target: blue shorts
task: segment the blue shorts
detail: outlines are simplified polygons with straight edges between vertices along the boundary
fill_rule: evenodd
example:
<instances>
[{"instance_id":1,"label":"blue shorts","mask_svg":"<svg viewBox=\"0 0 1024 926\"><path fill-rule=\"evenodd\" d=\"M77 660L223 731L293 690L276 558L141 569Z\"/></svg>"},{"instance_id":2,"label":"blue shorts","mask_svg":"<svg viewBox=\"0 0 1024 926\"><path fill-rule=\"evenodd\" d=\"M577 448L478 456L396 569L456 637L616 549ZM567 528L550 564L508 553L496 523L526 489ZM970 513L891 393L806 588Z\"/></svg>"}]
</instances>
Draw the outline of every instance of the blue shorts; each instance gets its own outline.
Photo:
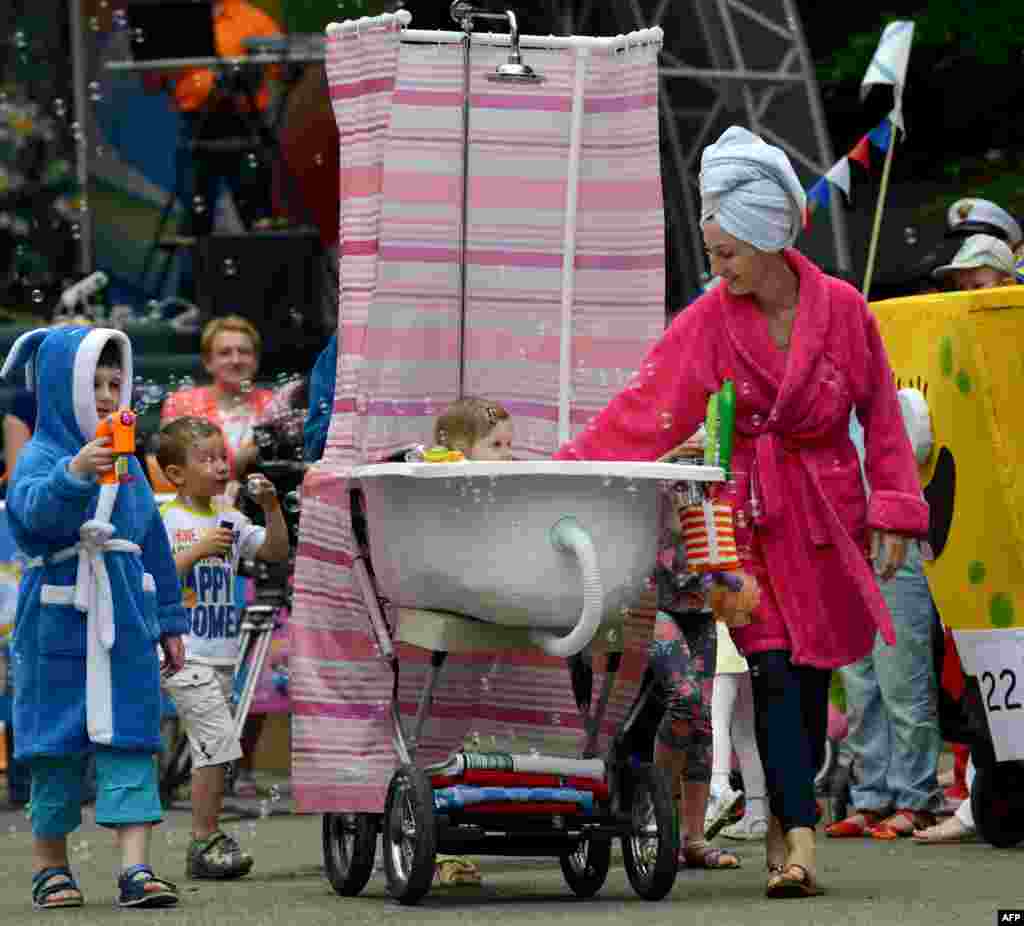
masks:
<instances>
[{"instance_id":1,"label":"blue shorts","mask_svg":"<svg viewBox=\"0 0 1024 926\"><path fill-rule=\"evenodd\" d=\"M96 822L102 826L112 827L159 822L163 816L159 793L157 770L153 754L118 750L97 746L95 752L97 789ZM34 836L45 839L59 839L76 829L82 822L81 808L83 796L87 754L55 758L37 758L30 760L31 780L31 822Z\"/></svg>"}]
</instances>

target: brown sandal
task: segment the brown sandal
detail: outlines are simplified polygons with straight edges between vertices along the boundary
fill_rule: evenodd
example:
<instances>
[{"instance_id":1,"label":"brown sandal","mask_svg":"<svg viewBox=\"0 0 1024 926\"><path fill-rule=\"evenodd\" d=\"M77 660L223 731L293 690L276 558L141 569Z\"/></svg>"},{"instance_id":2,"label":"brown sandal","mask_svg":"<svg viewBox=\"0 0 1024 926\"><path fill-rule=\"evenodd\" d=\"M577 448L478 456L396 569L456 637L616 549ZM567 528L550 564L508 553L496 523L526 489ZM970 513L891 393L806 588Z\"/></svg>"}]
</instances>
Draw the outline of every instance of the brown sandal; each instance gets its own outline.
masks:
<instances>
[{"instance_id":1,"label":"brown sandal","mask_svg":"<svg viewBox=\"0 0 1024 926\"><path fill-rule=\"evenodd\" d=\"M782 871L770 877L766 887L766 897L773 898L799 898L816 896L822 893L813 876L804 866L796 863L788 863Z\"/></svg>"},{"instance_id":2,"label":"brown sandal","mask_svg":"<svg viewBox=\"0 0 1024 926\"><path fill-rule=\"evenodd\" d=\"M705 845L687 846L680 850L680 864L690 869L720 870L741 868L740 858L726 849Z\"/></svg>"}]
</instances>

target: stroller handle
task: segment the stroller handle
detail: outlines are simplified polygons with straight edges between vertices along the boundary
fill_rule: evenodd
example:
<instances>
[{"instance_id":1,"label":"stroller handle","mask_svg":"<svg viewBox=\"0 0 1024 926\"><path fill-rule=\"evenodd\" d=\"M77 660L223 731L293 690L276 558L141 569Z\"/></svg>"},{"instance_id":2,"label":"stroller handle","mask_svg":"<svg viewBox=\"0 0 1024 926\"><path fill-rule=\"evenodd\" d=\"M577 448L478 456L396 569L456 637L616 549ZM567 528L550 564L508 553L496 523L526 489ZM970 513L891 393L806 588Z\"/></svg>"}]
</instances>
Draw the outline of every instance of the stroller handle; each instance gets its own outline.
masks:
<instances>
[{"instance_id":1,"label":"stroller handle","mask_svg":"<svg viewBox=\"0 0 1024 926\"><path fill-rule=\"evenodd\" d=\"M567 658L580 652L591 643L602 622L604 596L596 550L588 531L571 516L563 517L553 525L549 534L552 545L558 551L570 553L576 556L582 576L583 590L583 604L579 620L576 625L566 636L560 637L549 632L536 630L530 632L530 639L549 655Z\"/></svg>"}]
</instances>

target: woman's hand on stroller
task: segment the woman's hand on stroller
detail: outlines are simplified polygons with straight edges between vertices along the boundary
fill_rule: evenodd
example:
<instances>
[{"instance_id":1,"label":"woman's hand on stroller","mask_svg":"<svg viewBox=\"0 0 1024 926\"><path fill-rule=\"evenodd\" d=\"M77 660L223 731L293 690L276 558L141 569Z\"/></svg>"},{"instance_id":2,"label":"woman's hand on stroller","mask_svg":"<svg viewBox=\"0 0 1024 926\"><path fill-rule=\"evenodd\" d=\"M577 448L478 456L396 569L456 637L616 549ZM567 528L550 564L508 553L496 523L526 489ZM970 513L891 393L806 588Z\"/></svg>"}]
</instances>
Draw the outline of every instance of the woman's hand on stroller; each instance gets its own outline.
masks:
<instances>
[{"instance_id":1,"label":"woman's hand on stroller","mask_svg":"<svg viewBox=\"0 0 1024 926\"><path fill-rule=\"evenodd\" d=\"M755 577L742 571L709 572L704 578L704 584L714 616L729 627L743 626L751 622L753 610L758 606L760 598L760 587Z\"/></svg>"}]
</instances>

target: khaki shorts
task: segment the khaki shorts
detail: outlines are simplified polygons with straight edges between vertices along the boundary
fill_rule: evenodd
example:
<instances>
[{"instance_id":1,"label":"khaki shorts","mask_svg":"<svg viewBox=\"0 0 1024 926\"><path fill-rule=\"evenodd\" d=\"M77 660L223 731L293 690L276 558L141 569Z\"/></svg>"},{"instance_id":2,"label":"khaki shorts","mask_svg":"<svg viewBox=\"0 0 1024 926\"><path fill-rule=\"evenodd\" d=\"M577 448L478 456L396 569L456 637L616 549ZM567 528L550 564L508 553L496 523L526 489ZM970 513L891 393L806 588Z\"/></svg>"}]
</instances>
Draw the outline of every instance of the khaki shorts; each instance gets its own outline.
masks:
<instances>
[{"instance_id":1,"label":"khaki shorts","mask_svg":"<svg viewBox=\"0 0 1024 926\"><path fill-rule=\"evenodd\" d=\"M162 681L164 690L174 703L177 714L190 742L193 769L229 763L243 756L239 741L234 731L235 726L230 703L232 689L233 669L228 666L214 666L187 661L183 670Z\"/></svg>"}]
</instances>

